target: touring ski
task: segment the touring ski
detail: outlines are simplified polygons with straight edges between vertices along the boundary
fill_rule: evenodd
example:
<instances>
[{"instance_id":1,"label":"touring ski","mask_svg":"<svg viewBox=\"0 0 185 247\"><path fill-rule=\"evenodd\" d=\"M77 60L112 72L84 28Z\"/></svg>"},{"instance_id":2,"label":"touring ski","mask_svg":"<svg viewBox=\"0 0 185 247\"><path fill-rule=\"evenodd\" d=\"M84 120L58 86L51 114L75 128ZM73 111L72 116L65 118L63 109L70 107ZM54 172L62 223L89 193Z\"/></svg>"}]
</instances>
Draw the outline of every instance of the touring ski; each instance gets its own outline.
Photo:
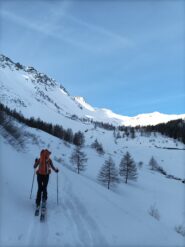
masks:
<instances>
[{"instance_id":1,"label":"touring ski","mask_svg":"<svg viewBox=\"0 0 185 247\"><path fill-rule=\"evenodd\" d=\"M40 207L39 205L37 208L36 206L35 212L35 216L38 216L39 215Z\"/></svg>"},{"instance_id":2,"label":"touring ski","mask_svg":"<svg viewBox=\"0 0 185 247\"><path fill-rule=\"evenodd\" d=\"M45 221L46 211L46 202L43 201L41 207L40 221L42 222Z\"/></svg>"}]
</instances>

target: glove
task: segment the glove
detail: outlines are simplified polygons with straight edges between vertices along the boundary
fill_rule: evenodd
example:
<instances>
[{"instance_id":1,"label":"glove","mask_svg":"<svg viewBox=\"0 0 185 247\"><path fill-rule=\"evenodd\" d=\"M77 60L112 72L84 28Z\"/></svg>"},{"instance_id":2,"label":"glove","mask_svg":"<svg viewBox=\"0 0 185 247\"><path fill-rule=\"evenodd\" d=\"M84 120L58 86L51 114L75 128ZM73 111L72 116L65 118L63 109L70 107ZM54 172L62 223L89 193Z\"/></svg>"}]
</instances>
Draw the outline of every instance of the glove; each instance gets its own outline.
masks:
<instances>
[{"instance_id":1,"label":"glove","mask_svg":"<svg viewBox=\"0 0 185 247\"><path fill-rule=\"evenodd\" d=\"M36 157L35 162L33 168L35 169L37 166L38 159Z\"/></svg>"},{"instance_id":2,"label":"glove","mask_svg":"<svg viewBox=\"0 0 185 247\"><path fill-rule=\"evenodd\" d=\"M55 172L58 173L59 171L58 167L57 169L56 167Z\"/></svg>"}]
</instances>

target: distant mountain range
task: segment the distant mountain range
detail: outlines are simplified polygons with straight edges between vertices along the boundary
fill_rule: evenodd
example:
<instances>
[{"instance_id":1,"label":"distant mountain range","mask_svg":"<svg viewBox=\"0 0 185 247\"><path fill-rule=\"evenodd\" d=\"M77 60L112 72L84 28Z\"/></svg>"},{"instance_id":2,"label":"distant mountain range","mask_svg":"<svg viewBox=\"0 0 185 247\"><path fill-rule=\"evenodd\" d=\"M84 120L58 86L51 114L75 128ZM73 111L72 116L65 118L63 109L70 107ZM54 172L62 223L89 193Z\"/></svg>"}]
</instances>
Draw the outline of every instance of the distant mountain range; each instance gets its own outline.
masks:
<instances>
[{"instance_id":1,"label":"distant mountain range","mask_svg":"<svg viewBox=\"0 0 185 247\"><path fill-rule=\"evenodd\" d=\"M3 55L0 55L0 102L12 109L19 111L25 116L39 118L47 122L58 123L63 123L68 126L75 125L70 120L77 120L94 121L108 123L116 126L120 125L131 126L138 126L155 125L159 123L165 123L171 120L180 119L185 119L185 114L177 115L169 115L156 112L145 114L140 114L133 117L123 116L112 112L111 110L102 108L95 108L86 102L83 97L72 97L69 93L62 85L53 79L31 67L24 66L19 63L15 63L9 58Z\"/></svg>"}]
</instances>

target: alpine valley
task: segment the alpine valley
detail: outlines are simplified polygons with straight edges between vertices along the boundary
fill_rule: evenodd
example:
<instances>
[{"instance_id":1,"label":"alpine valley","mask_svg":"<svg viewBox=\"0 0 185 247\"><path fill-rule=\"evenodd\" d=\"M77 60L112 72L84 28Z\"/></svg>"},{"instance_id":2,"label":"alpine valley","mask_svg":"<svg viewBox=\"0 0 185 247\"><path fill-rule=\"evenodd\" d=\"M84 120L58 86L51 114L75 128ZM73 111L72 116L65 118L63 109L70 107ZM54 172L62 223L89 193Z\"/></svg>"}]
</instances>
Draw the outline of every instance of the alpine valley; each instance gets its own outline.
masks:
<instances>
[{"instance_id":1,"label":"alpine valley","mask_svg":"<svg viewBox=\"0 0 185 247\"><path fill-rule=\"evenodd\" d=\"M141 114L134 117L122 116L115 113L108 109L96 108L88 104L83 97L74 97L59 83L32 67L28 67L14 62L8 57L0 55L0 101L1 105L0 122L0 246L92 246L96 247L129 246L165 246L185 246L185 208L184 204L185 186L185 145L183 134L185 123L185 114L179 115L168 115L157 112L146 114ZM48 190L47 213L45 222L40 222L34 214L37 183L34 173L33 165L41 150L47 148L52 152L51 157L55 166L59 168L58 178L54 172L50 176ZM128 182L125 184L125 177L120 171L120 164L122 160L126 161L126 154L129 154L135 166L135 176L128 176ZM102 168L108 163L112 163L109 176L102 178ZM71 155L80 150L82 157L80 168ZM33 180L33 194L30 193ZM58 190L58 205L57 202L57 188ZM114 169L114 176L110 175Z\"/></svg>"}]
</instances>

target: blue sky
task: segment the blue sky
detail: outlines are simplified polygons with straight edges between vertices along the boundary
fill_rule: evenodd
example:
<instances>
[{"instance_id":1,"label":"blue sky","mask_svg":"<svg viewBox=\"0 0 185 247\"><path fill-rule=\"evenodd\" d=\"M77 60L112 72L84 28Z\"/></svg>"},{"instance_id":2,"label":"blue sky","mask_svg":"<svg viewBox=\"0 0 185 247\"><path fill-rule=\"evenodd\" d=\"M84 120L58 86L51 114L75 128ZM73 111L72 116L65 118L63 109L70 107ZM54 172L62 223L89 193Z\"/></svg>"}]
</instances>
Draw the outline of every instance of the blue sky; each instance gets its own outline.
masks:
<instances>
[{"instance_id":1,"label":"blue sky","mask_svg":"<svg viewBox=\"0 0 185 247\"><path fill-rule=\"evenodd\" d=\"M26 65L30 65L54 78L59 82L74 96L83 96L88 103L95 107L108 108L117 113L130 116L157 111L169 114L176 114L185 113L185 1L175 0L153 1L127 0L103 0L97 1L89 0L61 1L53 0L47 1L1 0L0 7L0 52L14 60Z\"/></svg>"}]
</instances>

